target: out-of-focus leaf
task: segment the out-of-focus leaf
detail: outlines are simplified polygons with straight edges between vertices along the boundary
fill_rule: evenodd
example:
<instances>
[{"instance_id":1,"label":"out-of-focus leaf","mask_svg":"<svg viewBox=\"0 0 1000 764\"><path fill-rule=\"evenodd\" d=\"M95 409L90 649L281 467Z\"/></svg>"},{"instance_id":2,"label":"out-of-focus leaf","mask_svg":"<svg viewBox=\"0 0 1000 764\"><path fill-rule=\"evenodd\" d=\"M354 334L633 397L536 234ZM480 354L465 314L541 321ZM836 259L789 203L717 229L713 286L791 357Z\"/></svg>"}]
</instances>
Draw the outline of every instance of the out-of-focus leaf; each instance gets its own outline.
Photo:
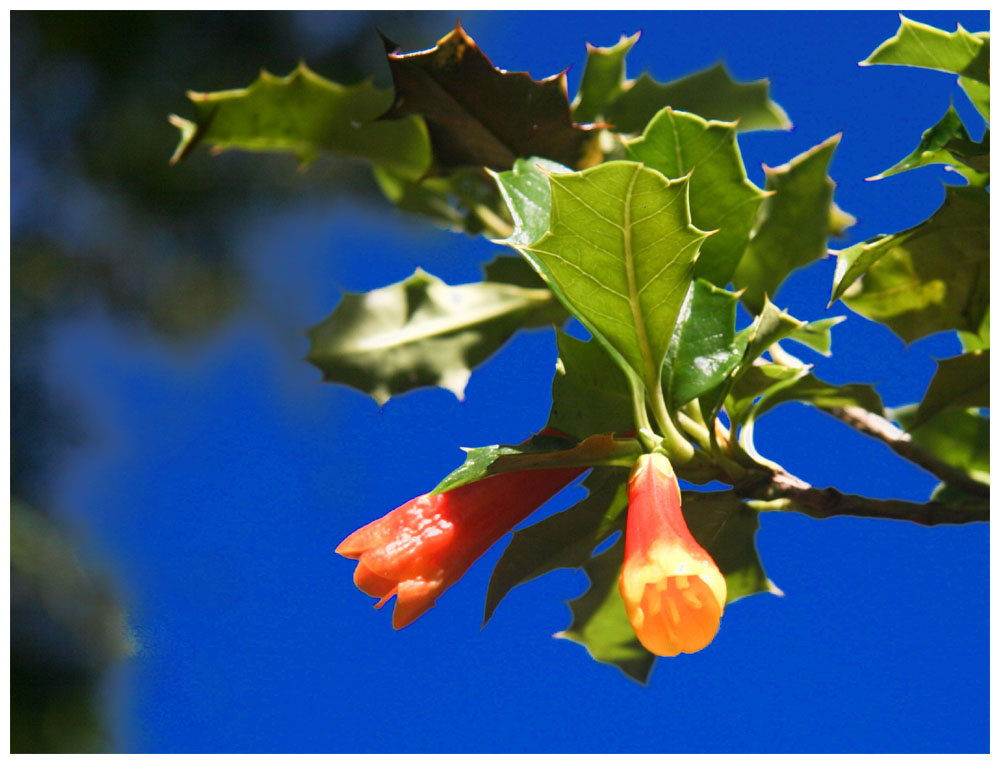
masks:
<instances>
[{"instance_id":1,"label":"out-of-focus leaf","mask_svg":"<svg viewBox=\"0 0 1000 764\"><path fill-rule=\"evenodd\" d=\"M704 118L738 123L738 130L790 129L791 125L784 110L768 97L769 83L766 79L746 83L734 81L723 63L720 62L707 69L665 84L657 82L645 73L625 89L624 93L607 108L605 117L619 132L632 133L641 132L653 116L663 108L669 106L676 110L691 112Z\"/></svg>"},{"instance_id":2,"label":"out-of-focus leaf","mask_svg":"<svg viewBox=\"0 0 1000 764\"><path fill-rule=\"evenodd\" d=\"M988 124L990 120L990 85L976 80L965 77L960 77L959 82L961 87L977 110Z\"/></svg>"},{"instance_id":3,"label":"out-of-focus leaf","mask_svg":"<svg viewBox=\"0 0 1000 764\"><path fill-rule=\"evenodd\" d=\"M748 507L732 492L712 492L682 491L682 509L689 528L694 537L711 556L725 577L727 586L727 604L744 597L759 592L782 593L766 576L757 553L755 538L759 525L758 513Z\"/></svg>"},{"instance_id":4,"label":"out-of-focus leaf","mask_svg":"<svg viewBox=\"0 0 1000 764\"><path fill-rule=\"evenodd\" d=\"M670 178L680 178L690 173L690 204L692 223L701 230L716 232L703 243L695 268L695 275L721 287L728 284L747 245L755 216L765 194L748 180L736 139L736 123L707 121L696 115L665 108L656 115L639 138L627 144L629 158L642 162Z\"/></svg>"},{"instance_id":5,"label":"out-of-focus leaf","mask_svg":"<svg viewBox=\"0 0 1000 764\"><path fill-rule=\"evenodd\" d=\"M398 53L398 46L384 38L389 66L395 87L395 99L385 117L420 115L426 120L436 162L442 167L484 166L497 170L508 170L519 157L542 156L575 168L583 160L589 132L572 122L564 72L537 82L524 72L507 72L497 69L459 25L432 49L408 54Z\"/></svg>"},{"instance_id":6,"label":"out-of-focus leaf","mask_svg":"<svg viewBox=\"0 0 1000 764\"><path fill-rule=\"evenodd\" d=\"M656 658L641 645L635 635L626 613L624 603L619 592L618 581L624 558L624 542L621 538L612 548L590 560L584 567L591 587L580 597L568 603L574 618L568 629L553 635L580 643L585 647L593 659L616 666L629 677L643 684L647 682Z\"/></svg>"},{"instance_id":7,"label":"out-of-focus leaf","mask_svg":"<svg viewBox=\"0 0 1000 764\"><path fill-rule=\"evenodd\" d=\"M832 327L846 320L846 316L836 316L811 322L791 332L787 338L805 345L825 356L830 356L832 344L831 331Z\"/></svg>"},{"instance_id":8,"label":"out-of-focus leaf","mask_svg":"<svg viewBox=\"0 0 1000 764\"><path fill-rule=\"evenodd\" d=\"M587 58L578 93L573 108L573 116L576 121L582 123L595 122L603 115L605 108L622 93L625 76L625 60L626 56L640 36L639 31L629 37L622 35L618 43L609 47L597 47L587 44Z\"/></svg>"},{"instance_id":9,"label":"out-of-focus leaf","mask_svg":"<svg viewBox=\"0 0 1000 764\"><path fill-rule=\"evenodd\" d=\"M767 190L775 192L761 204L758 223L748 246L733 275L734 288L744 290L742 302L754 315L763 309L765 295L774 298L780 285L791 272L825 256L830 227L830 213L834 184L827 175L827 168L840 138L838 134L793 159L787 164L777 168L765 168Z\"/></svg>"},{"instance_id":10,"label":"out-of-focus leaf","mask_svg":"<svg viewBox=\"0 0 1000 764\"><path fill-rule=\"evenodd\" d=\"M483 266L484 280L489 283L508 284L534 290L548 290L547 285L527 261L521 256L499 255ZM532 328L552 325L557 327L562 325L570 318L569 314L559 301L553 298L526 316L523 328Z\"/></svg>"},{"instance_id":11,"label":"out-of-focus leaf","mask_svg":"<svg viewBox=\"0 0 1000 764\"><path fill-rule=\"evenodd\" d=\"M472 369L499 349L515 331L530 322L535 313L553 301L547 289L526 289L511 285L486 282L451 286L419 269L406 280L362 294L345 294L337 308L324 321L309 330L310 344L308 360L318 367L326 380L347 384L372 396L380 404L397 394L419 387L437 385L452 391L461 398Z\"/></svg>"},{"instance_id":12,"label":"out-of-focus leaf","mask_svg":"<svg viewBox=\"0 0 1000 764\"><path fill-rule=\"evenodd\" d=\"M989 33L970 34L959 24L955 32L948 33L934 27L911 20L900 15L900 26L895 35L879 45L861 65L888 64L927 68L956 74L989 85Z\"/></svg>"},{"instance_id":13,"label":"out-of-focus leaf","mask_svg":"<svg viewBox=\"0 0 1000 764\"><path fill-rule=\"evenodd\" d=\"M988 306L981 323L978 332L969 332L959 331L958 335L962 345L963 351L973 351L987 349L990 347L990 314Z\"/></svg>"},{"instance_id":14,"label":"out-of-focus leaf","mask_svg":"<svg viewBox=\"0 0 1000 764\"><path fill-rule=\"evenodd\" d=\"M197 116L193 122L172 115L171 122L181 130L181 140L171 160L175 162L187 156L198 143L211 143L216 150L237 149L290 152L307 164L323 152L368 159L408 178L415 178L427 171L431 158L427 129L419 117L373 122L391 105L392 93L375 88L369 80L349 87L327 80L313 72L304 63L286 77L278 77L263 70L257 81L248 88L207 93L188 92Z\"/></svg>"},{"instance_id":15,"label":"out-of-focus leaf","mask_svg":"<svg viewBox=\"0 0 1000 764\"><path fill-rule=\"evenodd\" d=\"M696 279L690 288L675 325L673 339L667 351L664 374L665 398L676 408L719 385L741 361L746 346L735 340L735 319L738 296L701 279Z\"/></svg>"},{"instance_id":16,"label":"out-of-focus leaf","mask_svg":"<svg viewBox=\"0 0 1000 764\"><path fill-rule=\"evenodd\" d=\"M830 214L829 231L831 237L842 238L846 236L847 229L853 226L857 223L857 219L851 214L843 210L834 201L830 206L829 216Z\"/></svg>"},{"instance_id":17,"label":"out-of-focus leaf","mask_svg":"<svg viewBox=\"0 0 1000 764\"><path fill-rule=\"evenodd\" d=\"M859 384L851 384L836 386L819 379L810 373L798 377L788 384L768 391L763 396L753 412L754 420L784 402L797 401L808 404L820 409L828 409L849 406L856 406L880 415L884 412L880 396L871 385Z\"/></svg>"},{"instance_id":18,"label":"out-of-focus leaf","mask_svg":"<svg viewBox=\"0 0 1000 764\"><path fill-rule=\"evenodd\" d=\"M865 242L839 252L831 302L839 297L853 310L868 318L885 324L906 342L940 331L955 329L976 332L989 305L989 193L983 188L946 186L945 202L928 220L902 232Z\"/></svg>"},{"instance_id":19,"label":"out-of-focus leaf","mask_svg":"<svg viewBox=\"0 0 1000 764\"><path fill-rule=\"evenodd\" d=\"M894 166L867 180L878 180L902 172L916 168L934 164L947 164L965 177L971 185L984 185L988 179L989 169L989 132L980 143L973 142L953 105L949 105L948 109L943 116L935 125L924 132L917 148Z\"/></svg>"},{"instance_id":20,"label":"out-of-focus leaf","mask_svg":"<svg viewBox=\"0 0 1000 764\"><path fill-rule=\"evenodd\" d=\"M484 624L488 621L503 598L515 587L556 569L580 567L588 563L595 548L612 534L624 527L624 514L627 507L627 468L605 468L597 467L583 482L589 493L585 498L572 507L521 530L516 531L493 571L486 597Z\"/></svg>"},{"instance_id":21,"label":"out-of-focus leaf","mask_svg":"<svg viewBox=\"0 0 1000 764\"><path fill-rule=\"evenodd\" d=\"M446 176L437 176L414 180L385 167L375 166L374 171L375 179L386 198L404 210L427 216L437 225L447 229L472 235L478 235L486 230L482 217L477 211L499 203L493 185L481 170L463 169Z\"/></svg>"},{"instance_id":22,"label":"out-of-focus leaf","mask_svg":"<svg viewBox=\"0 0 1000 764\"><path fill-rule=\"evenodd\" d=\"M938 367L919 406L910 424L910 429L915 429L947 408L956 407L964 408L973 407L989 408L989 366L990 350L974 351L937 361Z\"/></svg>"},{"instance_id":23,"label":"out-of-focus leaf","mask_svg":"<svg viewBox=\"0 0 1000 764\"><path fill-rule=\"evenodd\" d=\"M498 445L468 449L465 463L446 477L431 494L438 494L497 474L528 469L547 469L563 467L613 466L630 467L642 452L642 448L638 441L630 439L616 439L610 434L592 435L581 442L572 442L564 438L548 435L537 435L521 445Z\"/></svg>"},{"instance_id":24,"label":"out-of-focus leaf","mask_svg":"<svg viewBox=\"0 0 1000 764\"><path fill-rule=\"evenodd\" d=\"M609 162L583 172L549 177L552 188L552 210L549 230L538 242L521 248L566 306L596 336L601 336L651 390L660 384L661 368L676 320L692 277L693 263L705 234L690 224L687 206L687 179L669 181L659 173L634 162Z\"/></svg>"},{"instance_id":25,"label":"out-of-focus leaf","mask_svg":"<svg viewBox=\"0 0 1000 764\"><path fill-rule=\"evenodd\" d=\"M896 408L891 413L894 420L907 431L912 429L911 438L940 460L965 472L974 479L989 485L990 479L989 453L990 449L989 418L980 415L976 409L949 408L941 411L914 429L917 404Z\"/></svg>"},{"instance_id":26,"label":"out-of-focus leaf","mask_svg":"<svg viewBox=\"0 0 1000 764\"><path fill-rule=\"evenodd\" d=\"M504 242L512 246L529 245L541 238L549 229L551 209L551 186L549 180L549 173L568 173L569 169L557 163L537 157L518 159L511 170L493 174L515 225L514 232Z\"/></svg>"},{"instance_id":27,"label":"out-of-focus leaf","mask_svg":"<svg viewBox=\"0 0 1000 764\"><path fill-rule=\"evenodd\" d=\"M548 426L574 437L583 438L594 433L614 433L623 434L634 429L631 399L627 382L621 370L605 348L597 340L583 341L557 330L559 360L552 386L552 405Z\"/></svg>"}]
</instances>

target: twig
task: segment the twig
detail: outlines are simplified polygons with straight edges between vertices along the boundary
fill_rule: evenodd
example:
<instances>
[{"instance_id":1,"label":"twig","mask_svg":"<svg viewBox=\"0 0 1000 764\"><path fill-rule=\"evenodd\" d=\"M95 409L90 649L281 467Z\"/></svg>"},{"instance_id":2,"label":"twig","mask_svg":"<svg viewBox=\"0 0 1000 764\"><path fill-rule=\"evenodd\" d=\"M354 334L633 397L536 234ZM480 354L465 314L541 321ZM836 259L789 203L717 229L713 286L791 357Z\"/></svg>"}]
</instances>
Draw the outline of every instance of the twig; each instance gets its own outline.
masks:
<instances>
[{"instance_id":1,"label":"twig","mask_svg":"<svg viewBox=\"0 0 1000 764\"><path fill-rule=\"evenodd\" d=\"M826 409L828 413L857 430L880 440L899 455L928 471L949 485L971 496L989 499L990 486L974 479L963 471L937 459L914 441L911 436L883 417L856 406Z\"/></svg>"}]
</instances>

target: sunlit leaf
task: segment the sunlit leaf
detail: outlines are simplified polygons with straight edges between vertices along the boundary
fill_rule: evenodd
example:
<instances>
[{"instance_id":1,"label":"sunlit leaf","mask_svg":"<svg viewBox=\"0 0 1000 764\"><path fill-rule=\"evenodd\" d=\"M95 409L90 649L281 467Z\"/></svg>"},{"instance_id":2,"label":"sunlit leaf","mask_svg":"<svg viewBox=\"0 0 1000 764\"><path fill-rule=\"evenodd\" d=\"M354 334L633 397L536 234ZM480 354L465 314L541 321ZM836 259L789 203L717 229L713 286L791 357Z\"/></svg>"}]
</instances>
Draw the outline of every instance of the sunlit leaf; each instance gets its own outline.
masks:
<instances>
[{"instance_id":1,"label":"sunlit leaf","mask_svg":"<svg viewBox=\"0 0 1000 764\"><path fill-rule=\"evenodd\" d=\"M765 295L774 298L780 285L791 272L825 256L830 227L830 213L834 184L827 175L827 168L841 136L836 135L777 168L765 168L767 190L775 192L761 204L758 225L733 276L733 287L745 290L741 300L755 315L763 309Z\"/></svg>"},{"instance_id":2,"label":"sunlit leaf","mask_svg":"<svg viewBox=\"0 0 1000 764\"><path fill-rule=\"evenodd\" d=\"M963 351L971 351L987 349L990 347L990 315L988 306L977 332L971 332L959 331L958 335L962 345Z\"/></svg>"},{"instance_id":3,"label":"sunlit leaf","mask_svg":"<svg viewBox=\"0 0 1000 764\"><path fill-rule=\"evenodd\" d=\"M511 285L486 282L451 286L419 269L406 280L362 294L346 294L331 315L309 331L310 347L307 359L319 368L327 380L346 384L367 393L382 404L391 396L419 387L439 385L461 397L472 369L500 348L515 331L531 322L537 311L554 302L548 289L527 289Z\"/></svg>"},{"instance_id":4,"label":"sunlit leaf","mask_svg":"<svg viewBox=\"0 0 1000 764\"><path fill-rule=\"evenodd\" d=\"M573 117L578 123L596 122L604 113L605 108L616 99L622 92L625 79L625 58L641 34L637 32L629 37L622 35L618 43L609 47L598 47L587 44L587 58L578 93L573 106Z\"/></svg>"},{"instance_id":5,"label":"sunlit leaf","mask_svg":"<svg viewBox=\"0 0 1000 764\"><path fill-rule=\"evenodd\" d=\"M734 81L723 63L720 62L707 69L668 83L659 83L645 73L626 88L624 93L607 108L605 117L619 132L634 133L641 132L653 116L663 108L669 106L676 110L694 113L704 118L730 122L738 121L738 130L790 129L791 125L784 110L768 97L769 82L765 79L745 83Z\"/></svg>"},{"instance_id":6,"label":"sunlit leaf","mask_svg":"<svg viewBox=\"0 0 1000 764\"><path fill-rule=\"evenodd\" d=\"M970 101L988 124L990 120L990 85L965 77L959 77L959 83L963 90L966 94Z\"/></svg>"},{"instance_id":7,"label":"sunlit leaf","mask_svg":"<svg viewBox=\"0 0 1000 764\"><path fill-rule=\"evenodd\" d=\"M892 416L904 429L911 430L912 439L941 461L964 471L975 480L989 484L990 480L989 454L990 450L989 418L980 415L976 409L948 408L931 417L918 427L914 427L917 410L917 404L893 409Z\"/></svg>"},{"instance_id":8,"label":"sunlit leaf","mask_svg":"<svg viewBox=\"0 0 1000 764\"><path fill-rule=\"evenodd\" d=\"M937 361L938 367L919 406L910 424L911 429L919 428L922 424L946 409L953 407L965 408L972 407L989 408L989 366L990 350L970 352Z\"/></svg>"},{"instance_id":9,"label":"sunlit leaf","mask_svg":"<svg viewBox=\"0 0 1000 764\"><path fill-rule=\"evenodd\" d=\"M879 45L861 65L888 64L927 68L956 74L989 85L989 33L970 34L959 24L955 32L948 33L937 28L900 16L901 24L895 35Z\"/></svg>"},{"instance_id":10,"label":"sunlit leaf","mask_svg":"<svg viewBox=\"0 0 1000 764\"><path fill-rule=\"evenodd\" d=\"M514 223L514 231L504 242L512 246L532 244L543 236L549 229L551 210L551 187L548 176L553 173L568 173L569 169L557 163L537 157L518 159L511 170L493 174Z\"/></svg>"},{"instance_id":11,"label":"sunlit leaf","mask_svg":"<svg viewBox=\"0 0 1000 764\"><path fill-rule=\"evenodd\" d=\"M642 162L670 178L680 178L690 173L690 203L692 222L698 229L716 232L705 241L695 267L695 275L723 287L730 281L748 241L755 216L765 194L748 180L736 140L736 124L703 120L700 116L667 108L657 114L649 124L641 137L627 144L629 158Z\"/></svg>"},{"instance_id":12,"label":"sunlit leaf","mask_svg":"<svg viewBox=\"0 0 1000 764\"><path fill-rule=\"evenodd\" d=\"M983 188L946 186L945 202L929 219L910 229L859 244L838 253L832 300L840 298L853 310L868 318L885 324L906 342L940 331L955 330L977 332L989 305L989 193Z\"/></svg>"},{"instance_id":13,"label":"sunlit leaf","mask_svg":"<svg viewBox=\"0 0 1000 764\"><path fill-rule=\"evenodd\" d=\"M170 119L181 131L181 140L171 160L175 162L186 156L199 143L212 144L216 150L237 149L289 152L306 164L324 152L372 160L408 178L418 177L428 168L431 157L427 129L419 117L373 122L391 105L392 93L375 88L369 80L349 87L327 80L313 72L304 63L286 77L278 77L263 70L257 81L248 88L210 93L188 92L197 115L193 122L175 116Z\"/></svg>"},{"instance_id":14,"label":"sunlit leaf","mask_svg":"<svg viewBox=\"0 0 1000 764\"><path fill-rule=\"evenodd\" d=\"M818 320L807 324L793 331L788 335L788 339L796 341L809 347L818 353L828 357L831 353L832 341L831 328L846 320L846 316L836 316L830 318Z\"/></svg>"},{"instance_id":15,"label":"sunlit leaf","mask_svg":"<svg viewBox=\"0 0 1000 764\"><path fill-rule=\"evenodd\" d=\"M396 52L399 46L383 38L396 95L386 117L421 115L426 120L436 161L441 167L484 166L497 170L508 170L519 157L542 156L575 168L584 157L589 132L572 122L564 72L537 82L524 72L508 72L497 69L459 25L429 50L405 54Z\"/></svg>"}]
</instances>

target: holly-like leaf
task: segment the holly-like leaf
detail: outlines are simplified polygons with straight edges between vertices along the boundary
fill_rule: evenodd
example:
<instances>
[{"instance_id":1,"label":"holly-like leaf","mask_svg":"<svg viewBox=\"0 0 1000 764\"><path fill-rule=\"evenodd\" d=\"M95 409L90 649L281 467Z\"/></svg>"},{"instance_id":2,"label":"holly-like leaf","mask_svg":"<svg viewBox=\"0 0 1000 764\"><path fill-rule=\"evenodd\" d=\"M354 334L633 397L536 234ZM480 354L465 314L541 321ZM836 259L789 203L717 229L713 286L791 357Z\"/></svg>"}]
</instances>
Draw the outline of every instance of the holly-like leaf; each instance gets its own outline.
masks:
<instances>
[{"instance_id":1,"label":"holly-like leaf","mask_svg":"<svg viewBox=\"0 0 1000 764\"><path fill-rule=\"evenodd\" d=\"M583 341L557 330L556 336L559 354L559 360L552 386L552 407L548 423L549 427L578 438L584 438L593 433L611 433L624 434L634 429L631 399L627 382L621 370L605 348L596 340Z\"/></svg>"},{"instance_id":2,"label":"holly-like leaf","mask_svg":"<svg viewBox=\"0 0 1000 764\"><path fill-rule=\"evenodd\" d=\"M369 80L349 87L327 80L313 72L304 63L286 77L277 77L263 70L257 81L248 88L210 93L188 92L197 116L193 122L173 115L170 121L181 130L181 140L171 160L176 162L185 157L199 143L212 144L215 150L237 149L291 152L305 165L324 152L366 159L385 166L407 178L416 178L427 170L431 157L427 129L419 117L373 122L391 105L392 93L375 88Z\"/></svg>"},{"instance_id":3,"label":"holly-like leaf","mask_svg":"<svg viewBox=\"0 0 1000 764\"><path fill-rule=\"evenodd\" d=\"M472 369L499 349L516 330L530 323L535 313L554 302L548 289L527 289L511 285L485 282L452 286L419 269L404 281L363 294L345 294L337 308L321 323L309 330L310 344L308 360L318 367L326 380L347 384L371 395L380 405L392 396L418 387L436 385L452 391L461 398Z\"/></svg>"},{"instance_id":4,"label":"holly-like leaf","mask_svg":"<svg viewBox=\"0 0 1000 764\"><path fill-rule=\"evenodd\" d=\"M693 263L705 234L691 225L687 205L687 178L670 182L659 173L634 162L609 162L581 173L551 175L552 207L549 232L534 244L520 247L564 304L596 336L600 336L651 389L660 384L661 368L673 328L692 277Z\"/></svg>"},{"instance_id":5,"label":"holly-like leaf","mask_svg":"<svg viewBox=\"0 0 1000 764\"><path fill-rule=\"evenodd\" d=\"M724 63L720 62L707 69L668 83L659 83L645 73L632 83L607 109L605 116L618 132L633 133L641 132L653 116L663 108L669 106L676 110L694 113L704 118L738 123L738 130L790 129L792 125L783 109L768 97L769 81L764 79L746 83L733 81Z\"/></svg>"},{"instance_id":6,"label":"holly-like leaf","mask_svg":"<svg viewBox=\"0 0 1000 764\"><path fill-rule=\"evenodd\" d=\"M931 417L918 427L914 427L917 404L896 408L890 414L905 430L912 430L911 438L941 461L964 471L972 478L988 485L990 481L989 453L990 449L989 418L980 415L976 409L948 408Z\"/></svg>"},{"instance_id":7,"label":"holly-like leaf","mask_svg":"<svg viewBox=\"0 0 1000 764\"><path fill-rule=\"evenodd\" d=\"M836 316L811 322L791 332L787 338L805 345L824 356L830 356L832 344L831 328L846 320L846 316Z\"/></svg>"},{"instance_id":8,"label":"holly-like leaf","mask_svg":"<svg viewBox=\"0 0 1000 764\"><path fill-rule=\"evenodd\" d=\"M926 68L957 74L969 79L989 85L989 33L970 34L959 24L955 32L949 33L931 26L900 16L900 26L895 35L879 45L861 65L887 64Z\"/></svg>"},{"instance_id":9,"label":"holly-like leaf","mask_svg":"<svg viewBox=\"0 0 1000 764\"><path fill-rule=\"evenodd\" d=\"M986 349L967 353L937 361L938 367L918 408L909 426L912 430L948 408L955 407L963 408L974 407L989 408L989 365L990 351Z\"/></svg>"},{"instance_id":10,"label":"holly-like leaf","mask_svg":"<svg viewBox=\"0 0 1000 764\"><path fill-rule=\"evenodd\" d=\"M990 85L965 77L959 77L959 83L966 95L977 110L988 124L990 120Z\"/></svg>"},{"instance_id":11,"label":"holly-like leaf","mask_svg":"<svg viewBox=\"0 0 1000 764\"><path fill-rule=\"evenodd\" d=\"M989 166L989 146L988 131L983 143L973 142L953 105L950 105L944 115L935 125L924 132L919 145L912 153L889 169L867 180L878 180L902 172L916 168L934 164L945 164L961 174L973 185L984 185L988 178Z\"/></svg>"},{"instance_id":12,"label":"holly-like leaf","mask_svg":"<svg viewBox=\"0 0 1000 764\"><path fill-rule=\"evenodd\" d=\"M716 232L705 241L695 267L695 275L721 287L728 284L747 245L757 210L766 195L748 180L736 139L736 123L708 121L696 115L667 108L658 113L648 125L641 137L627 144L629 158L642 162L670 178L680 178L690 173L690 206L693 224L701 230Z\"/></svg>"},{"instance_id":13,"label":"holly-like leaf","mask_svg":"<svg viewBox=\"0 0 1000 764\"><path fill-rule=\"evenodd\" d=\"M647 682L656 658L639 643L628 619L623 601L619 592L618 581L624 559L624 544L621 538L612 548L590 560L584 567L591 587L580 597L568 603L573 616L572 622L567 629L553 636L568 639L583 645L594 660L614 665L631 678L643 684Z\"/></svg>"},{"instance_id":14,"label":"holly-like leaf","mask_svg":"<svg viewBox=\"0 0 1000 764\"><path fill-rule=\"evenodd\" d=\"M740 341L745 340L746 353L741 364L741 368L745 368L754 362L769 348L776 343L787 337L791 337L803 331L808 324L793 317L784 310L779 309L765 296L762 308L752 324L740 332L739 337Z\"/></svg>"},{"instance_id":15,"label":"holly-like leaf","mask_svg":"<svg viewBox=\"0 0 1000 764\"><path fill-rule=\"evenodd\" d=\"M989 192L982 188L946 186L945 202L929 219L910 229L862 243L839 252L831 302L839 297L853 310L868 318L885 324L906 342L944 330L978 331L989 302Z\"/></svg>"},{"instance_id":16,"label":"holly-like leaf","mask_svg":"<svg viewBox=\"0 0 1000 764\"><path fill-rule=\"evenodd\" d=\"M513 246L529 245L541 238L549 229L551 210L551 187L548 176L553 173L569 173L570 169L540 157L532 157L528 159L518 159L511 170L492 174L514 222L514 232L503 242Z\"/></svg>"},{"instance_id":17,"label":"holly-like leaf","mask_svg":"<svg viewBox=\"0 0 1000 764\"><path fill-rule=\"evenodd\" d=\"M781 385L790 384L808 374L808 369L803 367L791 367L773 363L761 362L741 371L734 379L725 398L725 407L733 429L743 424L751 414L754 402L769 390L776 389Z\"/></svg>"},{"instance_id":18,"label":"holly-like leaf","mask_svg":"<svg viewBox=\"0 0 1000 764\"><path fill-rule=\"evenodd\" d=\"M398 46L384 38L389 66L395 87L395 98L385 117L420 115L426 120L436 161L442 167L484 166L497 170L508 170L519 157L542 156L575 168L584 158L589 131L572 122L564 72L538 82L523 72L508 72L497 69L459 25L432 49L408 54L398 53Z\"/></svg>"},{"instance_id":19,"label":"holly-like leaf","mask_svg":"<svg viewBox=\"0 0 1000 764\"><path fill-rule=\"evenodd\" d=\"M632 439L616 439L610 434L592 435L581 442L573 442L561 437L549 435L537 435L520 445L498 445L468 449L465 463L446 477L431 494L438 494L497 474L528 469L548 469L566 467L614 466L630 467L642 452L641 443Z\"/></svg>"},{"instance_id":20,"label":"holly-like leaf","mask_svg":"<svg viewBox=\"0 0 1000 764\"><path fill-rule=\"evenodd\" d=\"M516 531L493 571L486 598L484 625L488 621L503 598L515 587L556 569L581 567L589 562L595 548L615 532L623 529L627 502L627 468L598 468L593 470L583 482L589 493L585 498L572 507L521 530Z\"/></svg>"},{"instance_id":21,"label":"holly-like leaf","mask_svg":"<svg viewBox=\"0 0 1000 764\"><path fill-rule=\"evenodd\" d=\"M827 168L840 138L838 134L791 160L788 164L773 169L765 167L766 189L774 194L764 200L760 208L760 221L733 276L734 288L745 290L742 297L744 305L755 315L763 309L765 295L775 297L779 286L791 272L825 256L830 227L830 213L834 184L827 175Z\"/></svg>"},{"instance_id":22,"label":"holly-like leaf","mask_svg":"<svg viewBox=\"0 0 1000 764\"><path fill-rule=\"evenodd\" d=\"M596 122L603 114L606 107L622 93L625 80L625 57L641 35L637 32L629 37L622 35L618 43L609 47L597 47L587 44L587 58L578 93L573 105L573 118L580 123Z\"/></svg>"},{"instance_id":23,"label":"holly-like leaf","mask_svg":"<svg viewBox=\"0 0 1000 764\"><path fill-rule=\"evenodd\" d=\"M721 384L742 360L746 346L735 339L735 319L738 296L701 279L696 279L693 283L682 307L674 331L674 336L667 353L664 376L665 397L676 408Z\"/></svg>"},{"instance_id":24,"label":"holly-like leaf","mask_svg":"<svg viewBox=\"0 0 1000 764\"><path fill-rule=\"evenodd\" d=\"M863 384L832 385L809 373L798 375L787 384L772 387L764 393L751 415L754 420L783 403L794 401L805 403L820 409L841 408L847 406L859 407L882 416L883 405L880 397L872 386Z\"/></svg>"},{"instance_id":25,"label":"holly-like leaf","mask_svg":"<svg viewBox=\"0 0 1000 764\"><path fill-rule=\"evenodd\" d=\"M520 256L499 255L483 266L484 281L490 283L508 284L534 290L548 290L547 285L527 261ZM553 298L547 303L539 307L525 318L523 328L532 328L552 325L558 327L566 323L570 316L562 304Z\"/></svg>"}]
</instances>

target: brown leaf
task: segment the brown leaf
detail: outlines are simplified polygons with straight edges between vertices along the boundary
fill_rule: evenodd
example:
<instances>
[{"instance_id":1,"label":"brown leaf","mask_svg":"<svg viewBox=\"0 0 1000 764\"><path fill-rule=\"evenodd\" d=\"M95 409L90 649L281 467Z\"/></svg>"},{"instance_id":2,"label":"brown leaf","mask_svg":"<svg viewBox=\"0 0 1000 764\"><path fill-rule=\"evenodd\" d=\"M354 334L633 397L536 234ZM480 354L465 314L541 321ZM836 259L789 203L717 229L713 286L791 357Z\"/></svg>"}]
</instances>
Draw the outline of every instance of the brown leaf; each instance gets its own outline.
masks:
<instances>
[{"instance_id":1,"label":"brown leaf","mask_svg":"<svg viewBox=\"0 0 1000 764\"><path fill-rule=\"evenodd\" d=\"M459 25L432 49L408 54L399 53L397 45L382 36L396 92L394 104L382 118L395 118L415 114L423 116L427 123L436 160L443 169L472 165L499 170L510 170L516 158L535 156L548 158L570 167L578 167L584 156L590 131L572 122L564 72L540 81L533 80L527 72L507 72L496 68Z\"/></svg>"}]
</instances>

